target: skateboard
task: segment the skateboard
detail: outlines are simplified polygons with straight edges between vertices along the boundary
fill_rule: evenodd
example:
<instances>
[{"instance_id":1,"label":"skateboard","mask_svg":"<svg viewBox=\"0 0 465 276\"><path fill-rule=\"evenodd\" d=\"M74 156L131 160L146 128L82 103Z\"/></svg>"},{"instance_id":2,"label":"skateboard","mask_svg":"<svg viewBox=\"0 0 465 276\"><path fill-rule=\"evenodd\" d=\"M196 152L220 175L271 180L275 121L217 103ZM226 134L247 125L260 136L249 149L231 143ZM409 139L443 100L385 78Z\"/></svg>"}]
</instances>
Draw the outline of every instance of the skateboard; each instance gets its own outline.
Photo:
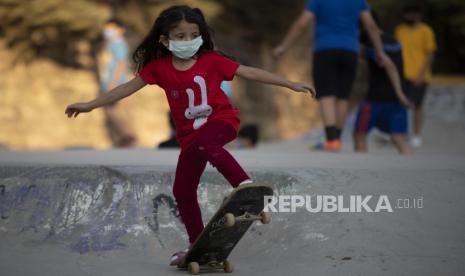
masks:
<instances>
[{"instance_id":1,"label":"skateboard","mask_svg":"<svg viewBox=\"0 0 465 276\"><path fill-rule=\"evenodd\" d=\"M268 213L263 212L264 206L264 196L273 195L272 185L265 183L253 183L242 185L234 189L229 196L225 198L221 206L206 226L185 256L184 262L177 267L181 269L186 269L192 274L198 274L201 269L217 270L221 269L227 273L233 272L233 265L227 258L234 248L250 227L254 221L259 220L264 224L270 223L270 217Z\"/></svg>"}]
</instances>

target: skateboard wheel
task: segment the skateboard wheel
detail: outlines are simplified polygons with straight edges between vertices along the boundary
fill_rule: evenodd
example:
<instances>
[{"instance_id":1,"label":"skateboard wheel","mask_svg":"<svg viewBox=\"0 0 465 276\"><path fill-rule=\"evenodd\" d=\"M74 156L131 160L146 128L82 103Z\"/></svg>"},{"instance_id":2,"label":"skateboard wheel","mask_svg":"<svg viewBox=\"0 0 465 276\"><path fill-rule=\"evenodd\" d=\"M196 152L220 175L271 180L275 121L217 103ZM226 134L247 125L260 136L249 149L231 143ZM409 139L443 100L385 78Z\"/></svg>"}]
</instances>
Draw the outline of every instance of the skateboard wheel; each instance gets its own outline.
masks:
<instances>
[{"instance_id":1,"label":"skateboard wheel","mask_svg":"<svg viewBox=\"0 0 465 276\"><path fill-rule=\"evenodd\" d=\"M260 220L262 224L269 224L271 220L271 217L269 213L265 212L261 212L260 214L261 220Z\"/></svg>"},{"instance_id":2,"label":"skateboard wheel","mask_svg":"<svg viewBox=\"0 0 465 276\"><path fill-rule=\"evenodd\" d=\"M195 262L190 262L188 265L188 271L192 274L198 274L200 270L200 268L199 263Z\"/></svg>"},{"instance_id":3,"label":"skateboard wheel","mask_svg":"<svg viewBox=\"0 0 465 276\"><path fill-rule=\"evenodd\" d=\"M232 273L233 271L233 267L232 263L228 260L225 260L223 263L223 269L225 273Z\"/></svg>"},{"instance_id":4,"label":"skateboard wheel","mask_svg":"<svg viewBox=\"0 0 465 276\"><path fill-rule=\"evenodd\" d=\"M235 224L235 216L231 213L227 213L224 215L225 225L225 226L230 227L234 226Z\"/></svg>"}]
</instances>

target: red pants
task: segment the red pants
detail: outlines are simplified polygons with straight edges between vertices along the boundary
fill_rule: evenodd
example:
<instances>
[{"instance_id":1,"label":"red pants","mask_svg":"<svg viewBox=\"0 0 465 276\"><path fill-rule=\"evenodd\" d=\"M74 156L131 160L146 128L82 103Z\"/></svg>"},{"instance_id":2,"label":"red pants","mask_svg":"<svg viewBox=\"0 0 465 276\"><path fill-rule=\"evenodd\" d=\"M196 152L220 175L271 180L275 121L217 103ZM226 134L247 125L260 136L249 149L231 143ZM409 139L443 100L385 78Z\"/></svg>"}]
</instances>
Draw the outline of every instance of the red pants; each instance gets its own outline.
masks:
<instances>
[{"instance_id":1,"label":"red pants","mask_svg":"<svg viewBox=\"0 0 465 276\"><path fill-rule=\"evenodd\" d=\"M189 238L190 243L193 243L204 228L197 197L197 190L201 176L208 162L218 170L229 182L233 187L237 187L243 181L249 179L249 177L230 153L223 148L224 145L236 138L236 131L230 124L220 121L216 121L207 124L201 130L192 146L181 152L178 161L173 189L173 193L176 200L178 209L182 220L185 225Z\"/></svg>"}]
</instances>

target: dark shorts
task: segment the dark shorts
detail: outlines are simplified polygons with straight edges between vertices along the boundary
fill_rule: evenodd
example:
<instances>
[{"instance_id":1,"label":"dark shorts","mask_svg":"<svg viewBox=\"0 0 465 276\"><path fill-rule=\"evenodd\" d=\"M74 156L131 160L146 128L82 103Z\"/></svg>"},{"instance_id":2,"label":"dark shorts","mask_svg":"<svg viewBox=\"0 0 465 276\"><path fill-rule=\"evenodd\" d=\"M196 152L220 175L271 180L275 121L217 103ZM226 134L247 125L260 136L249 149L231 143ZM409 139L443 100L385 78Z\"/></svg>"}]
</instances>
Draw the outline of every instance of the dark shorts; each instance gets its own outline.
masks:
<instances>
[{"instance_id":1,"label":"dark shorts","mask_svg":"<svg viewBox=\"0 0 465 276\"><path fill-rule=\"evenodd\" d=\"M332 96L342 99L348 99L356 76L358 59L357 53L347 50L324 50L322 51L318 51L314 53L313 67L313 71L315 86L317 93L317 98Z\"/></svg>"},{"instance_id":2,"label":"dark shorts","mask_svg":"<svg viewBox=\"0 0 465 276\"><path fill-rule=\"evenodd\" d=\"M360 106L358 112L354 131L357 133L368 133L374 126L383 132L390 134L395 134L406 135L408 131L407 110L400 103L392 102L363 102Z\"/></svg>"},{"instance_id":3,"label":"dark shorts","mask_svg":"<svg viewBox=\"0 0 465 276\"><path fill-rule=\"evenodd\" d=\"M414 103L416 107L421 107L423 103L424 97L426 93L427 88L427 84L423 84L419 86L415 86L411 81L405 81L405 92L410 101Z\"/></svg>"}]
</instances>

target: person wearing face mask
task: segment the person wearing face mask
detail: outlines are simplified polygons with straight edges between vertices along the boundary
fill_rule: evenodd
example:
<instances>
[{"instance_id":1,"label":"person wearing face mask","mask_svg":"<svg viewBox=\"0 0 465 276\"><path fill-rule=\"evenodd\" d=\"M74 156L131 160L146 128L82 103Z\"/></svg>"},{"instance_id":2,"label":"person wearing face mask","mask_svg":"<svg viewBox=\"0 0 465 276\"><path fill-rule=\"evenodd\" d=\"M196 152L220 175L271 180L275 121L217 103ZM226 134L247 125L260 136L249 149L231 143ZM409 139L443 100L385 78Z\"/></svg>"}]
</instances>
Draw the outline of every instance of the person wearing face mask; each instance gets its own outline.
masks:
<instances>
[{"instance_id":1,"label":"person wearing face mask","mask_svg":"<svg viewBox=\"0 0 465 276\"><path fill-rule=\"evenodd\" d=\"M107 91L128 81L128 47L124 37L124 25L117 19L113 18L108 20L104 26L102 34L105 40L105 45L104 54L108 57L108 61L104 67L100 79L100 87L101 91ZM105 107L105 113L109 130L110 137L113 141L114 146L119 147L129 147L134 146L136 139L130 126L127 119L127 109L125 114L116 103Z\"/></svg>"},{"instance_id":2,"label":"person wearing face mask","mask_svg":"<svg viewBox=\"0 0 465 276\"><path fill-rule=\"evenodd\" d=\"M253 182L250 177L230 153L223 147L238 136L240 125L237 109L233 107L221 87L223 81L231 81L236 75L250 80L287 88L295 92L315 96L316 92L312 84L294 82L260 69L243 65L214 50L214 45L209 27L201 10L182 5L169 7L159 15L146 37L136 49L133 55L137 72L134 78L89 102L70 104L65 111L68 117L76 117L79 113L91 111L96 108L113 103L136 92L148 84L160 86L164 90L176 128L176 137L181 147L173 185L173 192L181 219L186 228L191 245L204 229L197 193L200 180L208 162L224 176L233 188ZM170 265L181 265L186 252L180 251L171 256Z\"/></svg>"},{"instance_id":3,"label":"person wearing face mask","mask_svg":"<svg viewBox=\"0 0 465 276\"><path fill-rule=\"evenodd\" d=\"M429 82L432 76L431 69L435 52L437 48L434 32L431 27L426 24L422 21L422 10L420 6L416 5L409 5L403 8L403 22L395 28L395 36L402 46L402 52L404 60L404 76L406 80L405 89L407 96L414 104L413 117L413 134L410 139L411 146L417 148L422 146L421 132L423 123L423 108L422 110L423 101Z\"/></svg>"}]
</instances>

